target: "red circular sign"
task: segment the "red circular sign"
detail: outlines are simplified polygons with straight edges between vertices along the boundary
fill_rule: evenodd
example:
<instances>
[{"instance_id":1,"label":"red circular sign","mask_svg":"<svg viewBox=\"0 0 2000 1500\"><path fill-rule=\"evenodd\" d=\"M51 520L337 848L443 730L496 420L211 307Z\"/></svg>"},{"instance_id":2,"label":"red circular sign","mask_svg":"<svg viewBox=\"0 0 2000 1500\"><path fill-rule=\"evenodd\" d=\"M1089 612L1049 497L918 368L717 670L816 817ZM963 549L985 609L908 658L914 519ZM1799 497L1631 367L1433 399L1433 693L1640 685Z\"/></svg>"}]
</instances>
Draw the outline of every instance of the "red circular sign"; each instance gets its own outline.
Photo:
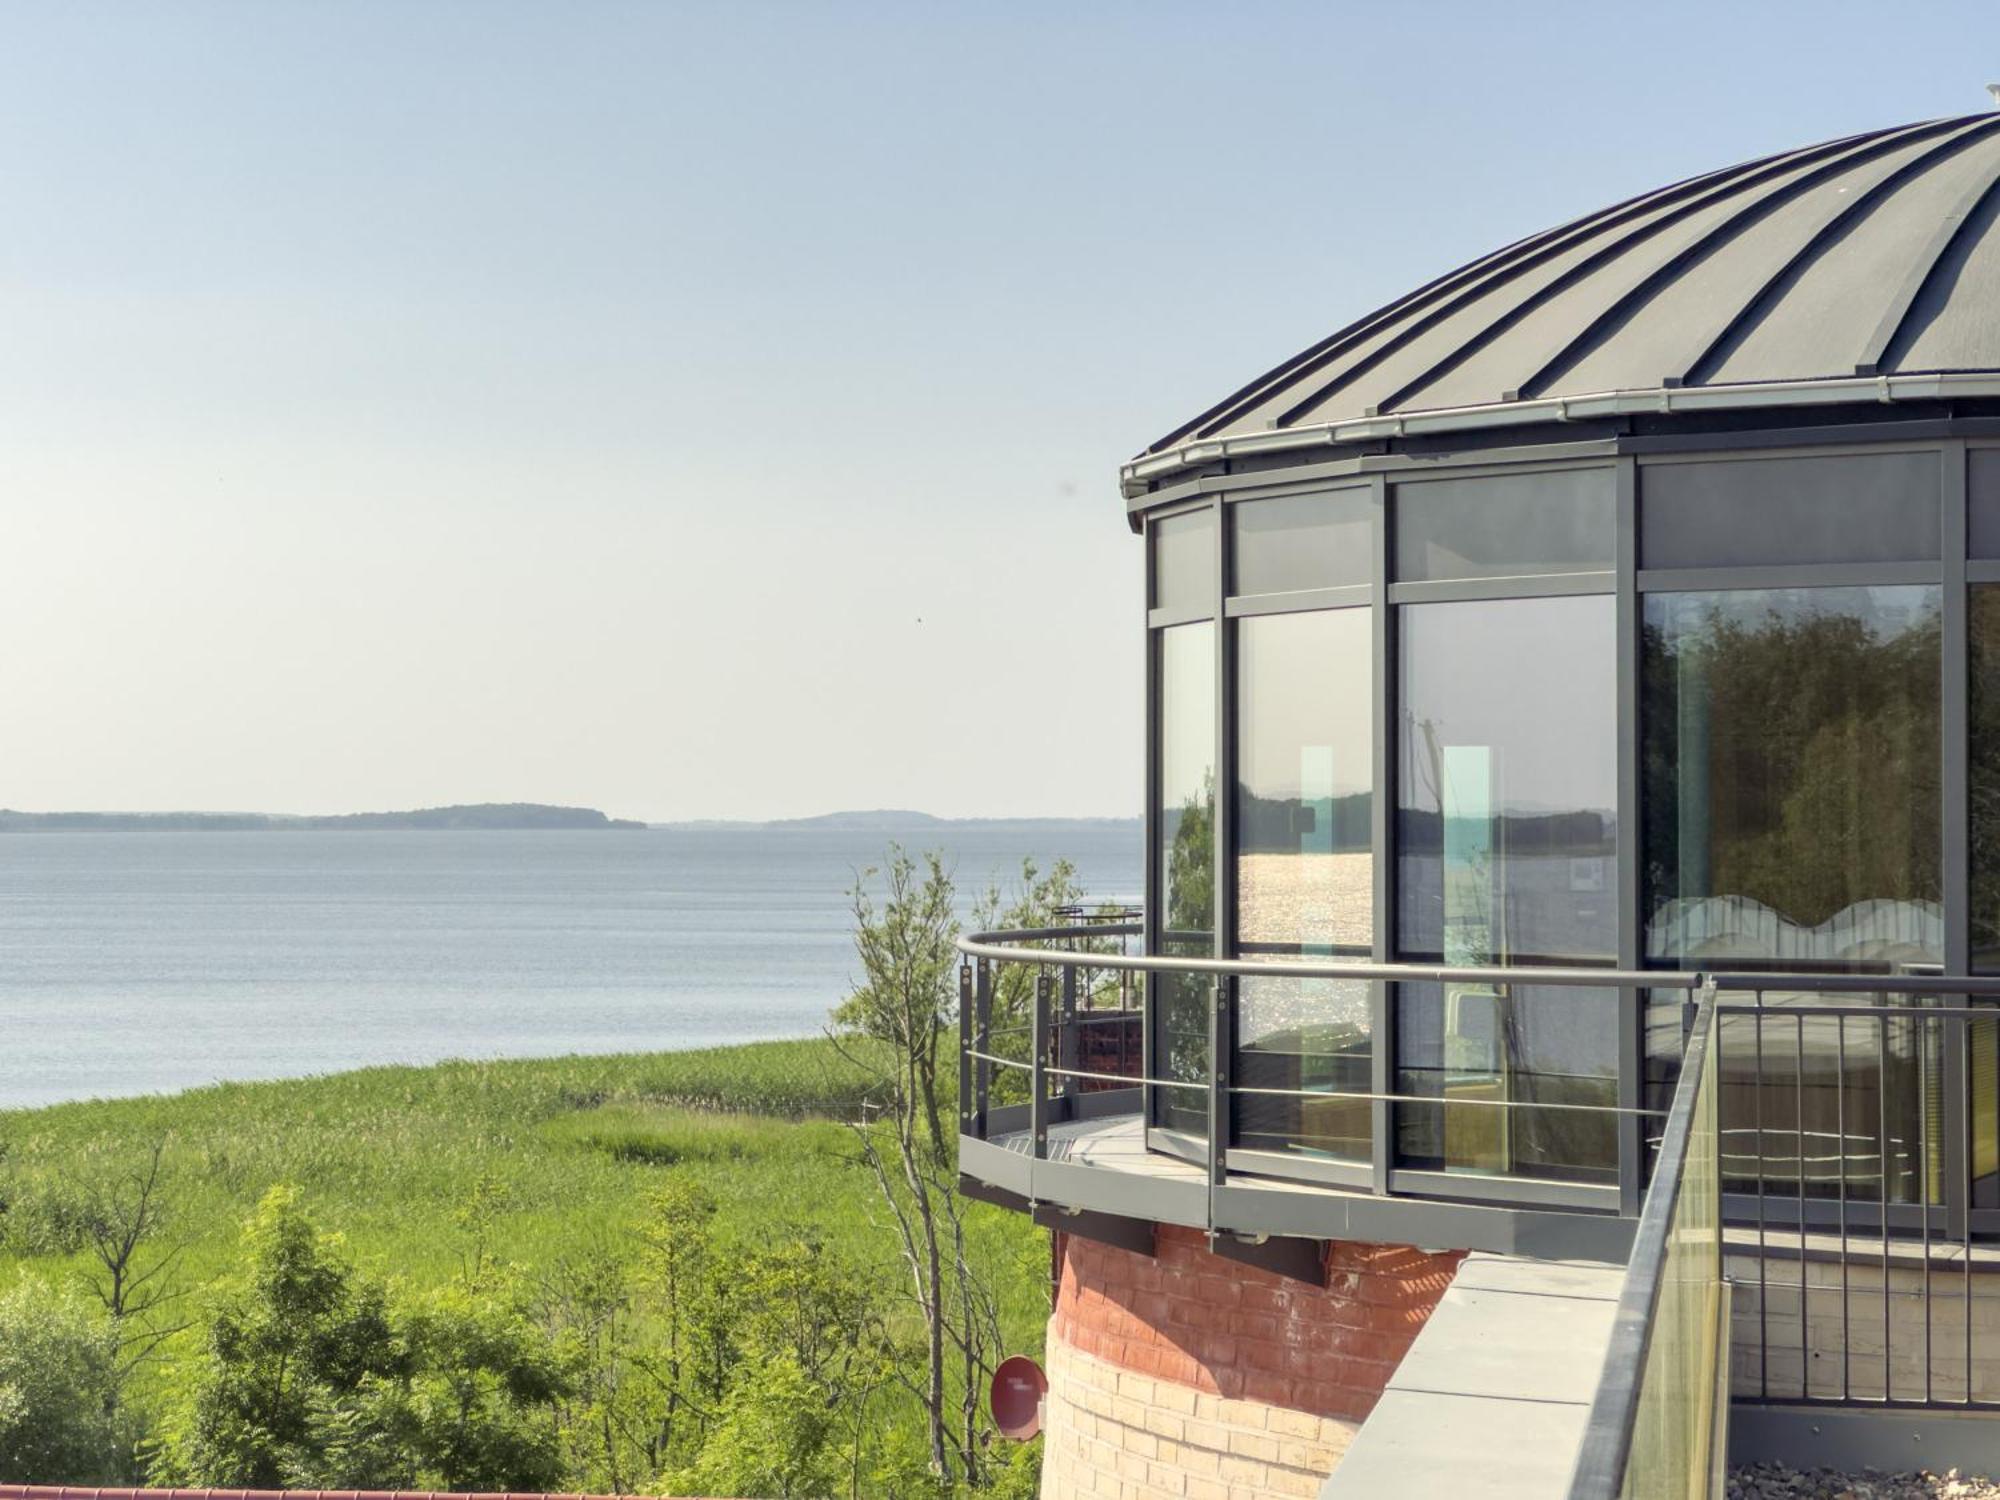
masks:
<instances>
[{"instance_id":1,"label":"red circular sign","mask_svg":"<svg viewBox=\"0 0 2000 1500\"><path fill-rule=\"evenodd\" d=\"M1041 1401L1048 1388L1046 1377L1036 1362L1026 1356L1012 1356L1003 1361L993 1373L990 1395L990 1410L1001 1433L1010 1440L1025 1441L1037 1435L1041 1429Z\"/></svg>"}]
</instances>

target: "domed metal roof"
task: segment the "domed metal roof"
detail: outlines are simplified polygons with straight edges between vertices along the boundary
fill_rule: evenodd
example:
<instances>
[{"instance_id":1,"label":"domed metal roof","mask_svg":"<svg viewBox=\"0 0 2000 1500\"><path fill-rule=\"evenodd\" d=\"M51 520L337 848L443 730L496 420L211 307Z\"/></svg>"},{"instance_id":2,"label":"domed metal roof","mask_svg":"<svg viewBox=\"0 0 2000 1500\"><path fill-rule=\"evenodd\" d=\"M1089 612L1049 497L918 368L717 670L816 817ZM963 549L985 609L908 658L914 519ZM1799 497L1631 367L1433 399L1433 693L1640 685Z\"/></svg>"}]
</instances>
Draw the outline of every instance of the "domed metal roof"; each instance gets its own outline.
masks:
<instances>
[{"instance_id":1,"label":"domed metal roof","mask_svg":"<svg viewBox=\"0 0 2000 1500\"><path fill-rule=\"evenodd\" d=\"M1155 443L1125 470L1128 489L1164 472L1233 452L1424 430L1635 411L2000 393L2000 192L2000 113L1984 113L1855 135L1695 177L1519 242L1438 279L1323 340Z\"/></svg>"}]
</instances>

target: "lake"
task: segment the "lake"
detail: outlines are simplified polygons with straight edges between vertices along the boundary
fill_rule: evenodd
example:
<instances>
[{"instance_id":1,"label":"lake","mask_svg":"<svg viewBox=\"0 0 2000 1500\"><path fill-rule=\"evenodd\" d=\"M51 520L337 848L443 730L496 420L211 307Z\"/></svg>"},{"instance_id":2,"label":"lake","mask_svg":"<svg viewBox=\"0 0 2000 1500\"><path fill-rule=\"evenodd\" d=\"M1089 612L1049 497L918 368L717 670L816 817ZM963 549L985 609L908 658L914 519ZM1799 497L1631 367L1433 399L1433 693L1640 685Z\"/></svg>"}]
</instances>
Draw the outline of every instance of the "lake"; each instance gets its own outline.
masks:
<instances>
[{"instance_id":1,"label":"lake","mask_svg":"<svg viewBox=\"0 0 2000 1500\"><path fill-rule=\"evenodd\" d=\"M809 828L625 832L331 832L22 834L0 838L0 1108L174 1090L215 1082L300 1076L375 1064L681 1048L814 1034L856 979L847 893L857 870L880 862L889 833ZM1129 898L1140 889L1141 835L1134 824L918 827L893 834L908 848L946 850L964 896L993 879L1011 880L1023 857L1071 859L1090 893Z\"/></svg>"}]
</instances>

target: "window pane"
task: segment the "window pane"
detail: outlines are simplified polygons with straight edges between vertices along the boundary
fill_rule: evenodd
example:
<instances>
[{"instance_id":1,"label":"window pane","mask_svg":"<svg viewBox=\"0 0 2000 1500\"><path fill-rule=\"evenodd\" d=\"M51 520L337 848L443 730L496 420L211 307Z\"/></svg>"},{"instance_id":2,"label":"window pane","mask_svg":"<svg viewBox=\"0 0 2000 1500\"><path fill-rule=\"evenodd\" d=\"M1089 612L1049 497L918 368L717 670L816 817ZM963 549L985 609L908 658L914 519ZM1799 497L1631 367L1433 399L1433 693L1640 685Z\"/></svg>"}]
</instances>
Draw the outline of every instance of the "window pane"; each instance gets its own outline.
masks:
<instances>
[{"instance_id":1,"label":"window pane","mask_svg":"<svg viewBox=\"0 0 2000 1500\"><path fill-rule=\"evenodd\" d=\"M1372 576L1372 498L1367 490L1352 489L1334 493L1298 495L1240 502L1228 507L1232 529L1233 594L1246 595L1367 584Z\"/></svg>"},{"instance_id":2,"label":"window pane","mask_svg":"<svg viewBox=\"0 0 2000 1500\"><path fill-rule=\"evenodd\" d=\"M1216 735L1215 624L1207 621L1159 631L1159 713L1158 900L1162 954L1209 957L1213 955L1215 759ZM1208 1070L1208 982L1197 977L1159 975L1154 992L1157 1009L1156 1058L1162 1077L1205 1082ZM1206 1096L1193 1090L1164 1088L1159 1091L1157 1119L1167 1127L1199 1132L1206 1127Z\"/></svg>"},{"instance_id":3,"label":"window pane","mask_svg":"<svg viewBox=\"0 0 2000 1500\"><path fill-rule=\"evenodd\" d=\"M1207 509L1163 518L1150 523L1152 555L1152 608L1212 612L1217 581L1213 513Z\"/></svg>"},{"instance_id":4,"label":"window pane","mask_svg":"<svg viewBox=\"0 0 2000 1500\"><path fill-rule=\"evenodd\" d=\"M1613 601L1606 596L1410 605L1401 614L1398 852L1399 950L1407 957L1471 966L1608 961L1615 955L1615 659ZM1398 1089L1459 1103L1398 1106L1398 1150L1411 1165L1577 1181L1615 1177L1615 1117L1561 1109L1504 1110L1490 1101L1596 1105L1615 1102L1619 996L1612 990L1476 985L1401 985L1398 996Z\"/></svg>"},{"instance_id":5,"label":"window pane","mask_svg":"<svg viewBox=\"0 0 2000 1500\"><path fill-rule=\"evenodd\" d=\"M1368 1161L1371 1154L1371 1104L1364 1096L1372 1092L1372 1031L1369 983L1281 977L1245 978L1239 982L1237 1016L1239 1050L1235 1081L1243 1088L1286 1092L1238 1094L1234 1099L1236 1143L1242 1147L1337 1160Z\"/></svg>"},{"instance_id":6,"label":"window pane","mask_svg":"<svg viewBox=\"0 0 2000 1500\"><path fill-rule=\"evenodd\" d=\"M1657 594L1646 599L1642 652L1644 891L1649 959L1678 966L1899 972L1942 961L1939 682L1939 591L1931 586ZM1767 1163L1766 1194L1824 1196L1881 1196L1900 1202L1926 1191L1917 1162L1942 1159L1939 1140L1920 1140L1918 1077L1939 1078L1915 1026L1895 1026L1879 1051L1872 1026L1842 1030L1833 1018L1783 1018L1786 1003L1824 1003L1823 995L1767 993L1761 1066L1754 1023L1724 1025L1718 1042L1725 1186L1754 1191L1756 1155ZM1652 1065L1661 1089L1675 1070Z\"/></svg>"},{"instance_id":7,"label":"window pane","mask_svg":"<svg viewBox=\"0 0 2000 1500\"><path fill-rule=\"evenodd\" d=\"M1441 1105L1402 1104L1397 1109L1399 1158L1409 1166L1586 1182L1616 1181L1616 1115L1574 1108L1501 1108L1497 1100L1556 1106L1615 1106L1619 992L1614 989L1541 986L1404 984L1398 987L1398 1037L1402 1091L1455 1102Z\"/></svg>"},{"instance_id":8,"label":"window pane","mask_svg":"<svg viewBox=\"0 0 2000 1500\"><path fill-rule=\"evenodd\" d=\"M1968 454L1968 556L1982 560L2000 559L2000 450L1975 450Z\"/></svg>"},{"instance_id":9,"label":"window pane","mask_svg":"<svg viewBox=\"0 0 2000 1500\"><path fill-rule=\"evenodd\" d=\"M1241 953L1258 958L1370 954L1373 937L1372 796L1372 615L1365 608L1244 618L1238 622L1237 928ZM1371 1092L1369 985L1325 980L1261 977L1242 981L1238 991L1239 1085L1288 1093L1236 1095L1233 1108L1239 1145L1338 1159L1368 1160L1371 1135L1369 1101L1338 1096Z\"/></svg>"},{"instance_id":10,"label":"window pane","mask_svg":"<svg viewBox=\"0 0 2000 1500\"><path fill-rule=\"evenodd\" d=\"M1969 780L1971 867L1971 937L1975 969L1984 972L2000 971L2000 586L1974 586L1970 591L1969 639L1970 659L1970 751Z\"/></svg>"},{"instance_id":11,"label":"window pane","mask_svg":"<svg viewBox=\"0 0 2000 1500\"><path fill-rule=\"evenodd\" d=\"M1608 470L1588 470L1407 484L1396 486L1394 576L1403 581L1442 580L1607 570L1613 566L1615 539L1612 473Z\"/></svg>"},{"instance_id":12,"label":"window pane","mask_svg":"<svg viewBox=\"0 0 2000 1500\"><path fill-rule=\"evenodd\" d=\"M1245 956L1351 953L1367 957L1373 940L1371 793L1373 776L1371 616L1366 608L1248 617L1237 623L1239 779L1236 795L1239 941Z\"/></svg>"},{"instance_id":13,"label":"window pane","mask_svg":"<svg viewBox=\"0 0 2000 1500\"><path fill-rule=\"evenodd\" d=\"M1399 949L1407 957L1461 964L1559 963L1615 957L1615 665L1613 600L1592 596L1409 605L1401 609L1401 722L1398 819Z\"/></svg>"},{"instance_id":14,"label":"window pane","mask_svg":"<svg viewBox=\"0 0 2000 1500\"><path fill-rule=\"evenodd\" d=\"M1921 561L1939 558L1939 480L1936 454L1853 454L1821 458L1650 465L1641 470L1641 566L1652 570L1709 566Z\"/></svg>"},{"instance_id":15,"label":"window pane","mask_svg":"<svg viewBox=\"0 0 2000 1500\"><path fill-rule=\"evenodd\" d=\"M1645 603L1642 692L1647 956L1697 967L1719 959L1780 962L1794 968L1885 969L1942 958L1938 589L1922 586L1654 594Z\"/></svg>"}]
</instances>

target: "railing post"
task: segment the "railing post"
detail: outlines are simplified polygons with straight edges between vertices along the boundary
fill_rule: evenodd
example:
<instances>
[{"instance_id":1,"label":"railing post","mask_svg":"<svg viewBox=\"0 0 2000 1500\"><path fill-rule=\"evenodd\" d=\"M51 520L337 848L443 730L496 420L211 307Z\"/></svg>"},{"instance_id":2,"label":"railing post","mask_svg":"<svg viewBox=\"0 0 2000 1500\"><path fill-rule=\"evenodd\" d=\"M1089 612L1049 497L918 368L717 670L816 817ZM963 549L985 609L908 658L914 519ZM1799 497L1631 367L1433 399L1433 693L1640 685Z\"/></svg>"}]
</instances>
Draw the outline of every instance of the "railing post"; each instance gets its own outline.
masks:
<instances>
[{"instance_id":1,"label":"railing post","mask_svg":"<svg viewBox=\"0 0 2000 1500\"><path fill-rule=\"evenodd\" d=\"M971 1135L974 1110L972 1075L972 1049L973 972L970 960L962 960L958 973L959 1049L958 1082L960 1135Z\"/></svg>"},{"instance_id":2,"label":"railing post","mask_svg":"<svg viewBox=\"0 0 2000 1500\"><path fill-rule=\"evenodd\" d=\"M988 1137L989 1103L991 1065L985 1056L990 1052L990 1019L993 977L991 965L984 958L978 964L975 986L975 1025L976 1050L980 1055L974 1065L974 1098L977 1121L976 1135L983 1140Z\"/></svg>"},{"instance_id":3,"label":"railing post","mask_svg":"<svg viewBox=\"0 0 2000 1500\"><path fill-rule=\"evenodd\" d=\"M1051 983L1046 968L1038 968L1033 991L1030 1117L1032 1156L1036 1159L1045 1159L1048 1153L1049 1103L1047 1085L1051 1000Z\"/></svg>"},{"instance_id":4,"label":"railing post","mask_svg":"<svg viewBox=\"0 0 2000 1500\"><path fill-rule=\"evenodd\" d=\"M1219 976L1214 984L1209 1031L1209 1087L1207 1129L1208 1174L1211 1187L1226 1183L1226 1155L1229 1143L1230 1067L1234 1035L1232 997L1233 979Z\"/></svg>"},{"instance_id":5,"label":"railing post","mask_svg":"<svg viewBox=\"0 0 2000 1500\"><path fill-rule=\"evenodd\" d=\"M1081 1052L1078 1010L1078 968L1069 965L1063 971L1061 1016L1058 1051L1058 1066L1065 1070L1060 1086L1063 1097L1072 1101L1081 1091L1081 1081L1073 1075L1079 1069Z\"/></svg>"}]
</instances>

